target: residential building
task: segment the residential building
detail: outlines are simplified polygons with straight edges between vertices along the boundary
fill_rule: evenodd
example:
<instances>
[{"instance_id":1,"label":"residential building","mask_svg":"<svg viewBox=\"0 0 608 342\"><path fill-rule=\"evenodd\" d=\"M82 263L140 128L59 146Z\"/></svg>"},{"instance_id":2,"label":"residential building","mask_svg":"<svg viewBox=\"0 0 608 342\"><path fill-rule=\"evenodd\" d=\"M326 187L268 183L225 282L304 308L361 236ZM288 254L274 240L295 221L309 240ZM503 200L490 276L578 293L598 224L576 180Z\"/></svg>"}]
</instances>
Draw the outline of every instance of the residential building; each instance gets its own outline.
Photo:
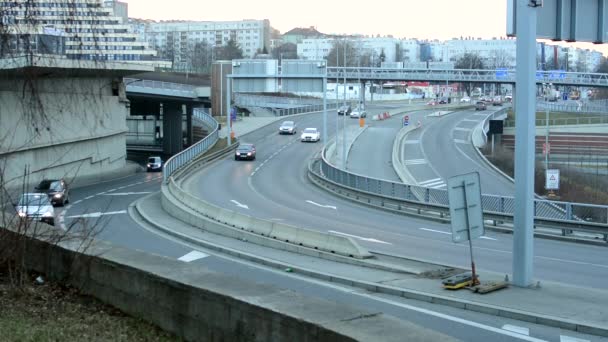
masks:
<instances>
[{"instance_id":1,"label":"residential building","mask_svg":"<svg viewBox=\"0 0 608 342\"><path fill-rule=\"evenodd\" d=\"M103 0L76 0L72 1L56 0L0 0L0 13L2 13L2 23L7 29L8 34L3 36L0 46L0 56L29 52L62 55L70 59L105 61L125 61L158 65L163 63L156 58L156 51L150 49L146 43L137 41L137 35L129 31L130 27L123 22L121 17L114 15L114 6L107 6Z\"/></svg>"},{"instance_id":2,"label":"residential building","mask_svg":"<svg viewBox=\"0 0 608 342\"><path fill-rule=\"evenodd\" d=\"M282 39L284 43L288 43L297 44L301 43L304 39L318 39L325 38L326 35L316 30L315 27L312 26L308 28L295 28L289 31L282 35Z\"/></svg>"},{"instance_id":3,"label":"residential building","mask_svg":"<svg viewBox=\"0 0 608 342\"><path fill-rule=\"evenodd\" d=\"M270 37L271 29L269 20L259 20L224 21L220 22L208 21L163 21L159 22L148 20L131 20L137 28L133 29L141 33L142 39L149 43L153 48L157 49L162 56L173 61L175 70L188 70L192 63L194 49L197 44L201 43L208 47L210 51L219 46L224 46L231 40L235 41L242 50L244 58L253 58L256 54L265 50L269 53L270 45ZM210 62L214 59L210 52L208 56Z\"/></svg>"},{"instance_id":4,"label":"residential building","mask_svg":"<svg viewBox=\"0 0 608 342\"><path fill-rule=\"evenodd\" d=\"M303 39L297 46L298 57L303 59L312 60L324 59L328 56L336 42L346 39L347 42L354 46L355 50L359 52L359 56L369 56L371 65L380 65L381 62L397 62L398 50L400 54L402 48L399 40L394 38L350 38L332 38L310 39ZM412 52L407 48L409 45L405 45L409 57L417 55L417 50Z\"/></svg>"}]
</instances>

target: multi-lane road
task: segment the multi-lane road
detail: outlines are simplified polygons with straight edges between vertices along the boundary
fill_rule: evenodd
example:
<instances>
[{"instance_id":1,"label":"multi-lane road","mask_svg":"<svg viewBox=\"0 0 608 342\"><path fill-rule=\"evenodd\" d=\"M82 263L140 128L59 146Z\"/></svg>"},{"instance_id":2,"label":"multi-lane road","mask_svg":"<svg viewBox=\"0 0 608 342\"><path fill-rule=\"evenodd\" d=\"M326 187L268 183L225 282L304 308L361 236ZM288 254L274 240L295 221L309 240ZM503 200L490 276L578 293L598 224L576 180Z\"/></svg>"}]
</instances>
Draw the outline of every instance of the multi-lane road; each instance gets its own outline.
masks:
<instances>
[{"instance_id":1,"label":"multi-lane road","mask_svg":"<svg viewBox=\"0 0 608 342\"><path fill-rule=\"evenodd\" d=\"M464 265L468 264L468 254L463 246L453 244L447 233L449 226L380 211L337 198L313 186L306 176L308 160L321 149L322 143L301 143L296 136L278 135L278 123L251 133L242 138L243 142L255 143L258 152L256 161L234 161L231 154L184 181L184 188L212 203L258 217L325 231L331 230L356 236L373 238L381 243L358 241L367 248L439 262ZM128 207L137 199L159 190L161 174L139 173L122 179L73 190L71 204L60 212L65 226L80 221L100 228L99 238L110 241L118 245L177 259L195 250L202 252L203 257L193 262L209 269L234 275L246 280L273 284L309 295L373 309L397 316L464 340L532 340L536 338L558 341L560 332L556 329L527 324L533 338L511 333L503 329L505 324L518 326L523 323L486 315L379 295L372 295L352 288L327 284L296 275L283 273L224 256L159 235L128 216ZM536 239L536 260L537 274L540 279L566 281L579 285L602 287L601 281L608 276L608 267L605 263L605 248ZM373 175L396 180L389 163L393 139L399 125L399 118L377 122L369 122L370 126L356 141L349 156L349 168L367 170ZM510 235L491 234L477 243L479 264L482 269L504 273L510 273ZM306 127L321 127L322 116L318 113L294 117L300 131ZM334 135L336 121L329 119L328 136ZM577 275L566 280L560 276L567 272ZM427 121L423 127L431 130L435 123ZM347 119L347 124L356 125L359 121ZM442 124L446 119L458 120L447 117L435 121ZM426 112L414 113L422 118ZM454 118L469 115L457 114Z\"/></svg>"}]
</instances>

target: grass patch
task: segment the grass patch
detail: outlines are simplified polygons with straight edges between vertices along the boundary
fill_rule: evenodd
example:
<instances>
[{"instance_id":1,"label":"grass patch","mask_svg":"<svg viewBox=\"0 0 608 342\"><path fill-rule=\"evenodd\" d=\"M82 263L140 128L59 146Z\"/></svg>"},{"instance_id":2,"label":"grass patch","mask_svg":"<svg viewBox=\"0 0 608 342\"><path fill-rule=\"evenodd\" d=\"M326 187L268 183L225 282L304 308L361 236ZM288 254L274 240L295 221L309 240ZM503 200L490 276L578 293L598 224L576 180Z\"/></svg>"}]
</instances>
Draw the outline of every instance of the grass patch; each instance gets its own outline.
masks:
<instances>
[{"instance_id":1,"label":"grass patch","mask_svg":"<svg viewBox=\"0 0 608 342\"><path fill-rule=\"evenodd\" d=\"M33 275L29 284L17 288L9 284L6 271L0 269L0 340L9 342L16 341L181 341L176 337L151 324L127 315L112 307L104 304L90 296L82 295L75 289L47 282L43 284L37 284Z\"/></svg>"}]
</instances>

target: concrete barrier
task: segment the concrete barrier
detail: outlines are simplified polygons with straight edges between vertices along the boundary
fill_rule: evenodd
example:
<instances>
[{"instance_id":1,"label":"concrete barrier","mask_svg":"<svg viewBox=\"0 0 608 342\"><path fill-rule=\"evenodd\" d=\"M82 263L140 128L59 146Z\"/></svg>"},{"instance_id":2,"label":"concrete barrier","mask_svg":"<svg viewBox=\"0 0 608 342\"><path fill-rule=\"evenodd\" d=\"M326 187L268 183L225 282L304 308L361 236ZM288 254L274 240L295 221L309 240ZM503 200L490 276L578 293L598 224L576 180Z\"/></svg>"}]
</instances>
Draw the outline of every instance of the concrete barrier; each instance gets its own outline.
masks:
<instances>
[{"instance_id":1,"label":"concrete barrier","mask_svg":"<svg viewBox=\"0 0 608 342\"><path fill-rule=\"evenodd\" d=\"M230 210L217 207L186 192L177 185L174 179L170 178L167 184L163 184L161 188L163 208L171 215L198 228L209 230L215 233L249 241L267 246L276 247L278 243L313 249L317 253L322 252L360 259L372 257L371 253L358 245L355 241L347 237L337 236L327 237L331 234L259 219ZM283 245L278 248L300 252L302 250L291 246ZM209 220L222 224L209 224Z\"/></svg>"},{"instance_id":2,"label":"concrete barrier","mask_svg":"<svg viewBox=\"0 0 608 342\"><path fill-rule=\"evenodd\" d=\"M74 286L82 292L93 296L127 313L152 323L186 341L291 341L296 342L319 341L374 341L381 333L383 341L454 341L453 338L379 312L354 307L307 296L270 285L258 284L209 270L200 266L142 252L118 247L102 241L97 241L83 254L55 245L32 239L24 239L8 231L2 238L17 238L28 252L25 267L34 272L45 274L49 279Z\"/></svg>"}]
</instances>

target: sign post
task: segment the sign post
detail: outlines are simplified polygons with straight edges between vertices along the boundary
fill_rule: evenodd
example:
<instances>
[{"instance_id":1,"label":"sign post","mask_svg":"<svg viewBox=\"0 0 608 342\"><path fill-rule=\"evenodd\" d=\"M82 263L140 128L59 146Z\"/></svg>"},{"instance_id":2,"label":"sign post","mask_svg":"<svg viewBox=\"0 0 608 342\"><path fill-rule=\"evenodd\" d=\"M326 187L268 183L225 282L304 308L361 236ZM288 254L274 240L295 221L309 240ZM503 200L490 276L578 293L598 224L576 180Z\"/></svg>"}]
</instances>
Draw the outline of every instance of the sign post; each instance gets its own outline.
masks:
<instances>
[{"instance_id":1,"label":"sign post","mask_svg":"<svg viewBox=\"0 0 608 342\"><path fill-rule=\"evenodd\" d=\"M546 190L559 190L560 176L560 170L558 169L546 169L546 181L545 186Z\"/></svg>"},{"instance_id":2,"label":"sign post","mask_svg":"<svg viewBox=\"0 0 608 342\"><path fill-rule=\"evenodd\" d=\"M474 260L473 251L472 239L477 238L483 235L484 231L479 174L476 172L455 176L448 179L448 192L449 206L451 221L452 236L453 242L469 241L472 275L471 282L471 286L477 285L479 282L477 278Z\"/></svg>"},{"instance_id":3,"label":"sign post","mask_svg":"<svg viewBox=\"0 0 608 342\"><path fill-rule=\"evenodd\" d=\"M409 125L409 116L407 115L406 114L403 118L403 126L405 127Z\"/></svg>"}]
</instances>

